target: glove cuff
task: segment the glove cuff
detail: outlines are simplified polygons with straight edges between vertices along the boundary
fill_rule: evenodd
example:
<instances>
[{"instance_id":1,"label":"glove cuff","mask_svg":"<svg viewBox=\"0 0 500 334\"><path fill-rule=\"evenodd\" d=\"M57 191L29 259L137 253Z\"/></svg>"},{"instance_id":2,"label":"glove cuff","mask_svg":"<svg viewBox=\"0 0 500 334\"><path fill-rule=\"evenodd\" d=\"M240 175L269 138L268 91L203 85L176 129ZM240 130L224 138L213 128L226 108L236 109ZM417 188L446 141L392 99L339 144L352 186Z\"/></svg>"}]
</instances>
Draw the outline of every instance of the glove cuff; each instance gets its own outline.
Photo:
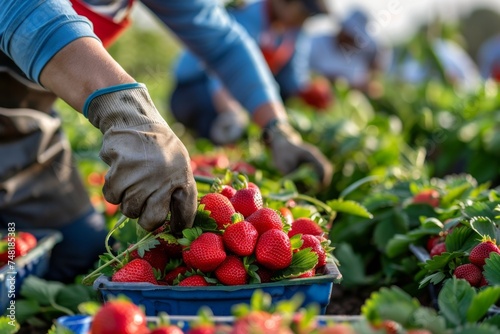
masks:
<instances>
[{"instance_id":1,"label":"glove cuff","mask_svg":"<svg viewBox=\"0 0 500 334\"><path fill-rule=\"evenodd\" d=\"M111 127L118 128L124 128L146 124L157 123L166 123L156 109L150 97L147 89L143 84L135 83L131 83L104 88L96 91L89 96L84 107L84 114L94 126L99 128L103 134Z\"/></svg>"}]
</instances>

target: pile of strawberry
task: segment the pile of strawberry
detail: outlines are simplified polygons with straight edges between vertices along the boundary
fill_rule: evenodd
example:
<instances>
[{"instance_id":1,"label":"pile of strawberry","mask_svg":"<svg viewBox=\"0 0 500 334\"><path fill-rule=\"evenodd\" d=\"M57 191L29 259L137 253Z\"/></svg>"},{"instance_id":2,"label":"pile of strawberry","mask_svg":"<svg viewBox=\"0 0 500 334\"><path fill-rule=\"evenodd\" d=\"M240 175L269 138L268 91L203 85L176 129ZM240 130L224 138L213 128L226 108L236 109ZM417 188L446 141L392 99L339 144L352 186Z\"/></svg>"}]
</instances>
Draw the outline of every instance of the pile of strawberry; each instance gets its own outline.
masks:
<instances>
[{"instance_id":1,"label":"pile of strawberry","mask_svg":"<svg viewBox=\"0 0 500 334\"><path fill-rule=\"evenodd\" d=\"M37 239L31 232L20 231L15 233L9 233L3 236L0 240L0 266L4 265L10 261L14 261L18 257L24 256L31 250L36 247L37 243Z\"/></svg>"},{"instance_id":2,"label":"pile of strawberry","mask_svg":"<svg viewBox=\"0 0 500 334\"><path fill-rule=\"evenodd\" d=\"M278 209L266 207L259 187L253 183L245 181L235 188L226 184L211 188L215 191L207 193L200 198L198 214L193 228L185 229L181 239L169 233L168 224L154 234L154 238L140 246L130 245L126 260L114 266L110 279L115 282L146 282L154 284L188 286L231 285L239 285L270 282L288 278L304 278L324 273L325 266L331 255L330 241L326 238L324 228L309 217L293 217L291 211L285 206Z\"/></svg>"}]
</instances>

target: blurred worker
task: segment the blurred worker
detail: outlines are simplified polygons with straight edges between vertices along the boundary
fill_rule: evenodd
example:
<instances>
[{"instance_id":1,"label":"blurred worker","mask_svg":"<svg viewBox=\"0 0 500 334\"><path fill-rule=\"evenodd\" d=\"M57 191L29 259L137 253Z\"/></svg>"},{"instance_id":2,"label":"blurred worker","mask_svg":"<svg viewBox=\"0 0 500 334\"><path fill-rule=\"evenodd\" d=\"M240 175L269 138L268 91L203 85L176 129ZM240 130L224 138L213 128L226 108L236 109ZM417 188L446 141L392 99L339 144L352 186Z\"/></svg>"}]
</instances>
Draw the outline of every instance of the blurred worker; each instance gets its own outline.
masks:
<instances>
[{"instance_id":1,"label":"blurred worker","mask_svg":"<svg viewBox=\"0 0 500 334\"><path fill-rule=\"evenodd\" d=\"M311 70L324 76L333 81L340 78L346 81L350 87L362 90L366 90L371 79L373 72L382 66L381 51L374 39L367 31L368 18L363 11L356 9L351 12L340 24L338 33L331 32L314 34L311 38L310 66Z\"/></svg>"},{"instance_id":2,"label":"blurred worker","mask_svg":"<svg viewBox=\"0 0 500 334\"><path fill-rule=\"evenodd\" d=\"M67 0L26 1L6 2L0 8L0 48L16 65L2 59L1 83L5 93L0 96L0 173L0 224L5 227L10 222L14 222L18 230L33 228L53 228L61 230L65 239L53 252L49 278L66 281L90 268L103 248L105 231L102 218L96 215L72 162L69 144L61 132L60 121L51 109L56 94L83 115L104 134L100 153L101 159L110 166L103 189L104 197L113 204L121 204L121 211L128 217L139 218L138 223L147 230L152 230L163 224L169 212L172 230L176 232L192 225L197 205L197 192L186 149L156 109L145 86L138 83L120 67L106 51L94 32L89 21L76 13ZM255 105L254 120L265 128L276 165L284 172L289 172L305 161L314 164L322 181L328 183L331 176L331 166L319 151L302 142L286 121L286 114L273 84L273 79L251 41L241 29L228 19L224 10L213 1L159 1L143 1L193 50L227 83L246 87L245 94L238 95L242 102ZM104 1L111 15L118 14L129 5L129 1ZM238 64L229 61L234 53L240 56Z\"/></svg>"},{"instance_id":3,"label":"blurred worker","mask_svg":"<svg viewBox=\"0 0 500 334\"><path fill-rule=\"evenodd\" d=\"M478 63L480 70L481 75L483 79L488 79L490 78L500 83L500 35L497 35L486 40L481 46L478 52Z\"/></svg>"},{"instance_id":4,"label":"blurred worker","mask_svg":"<svg viewBox=\"0 0 500 334\"><path fill-rule=\"evenodd\" d=\"M309 49L304 33L303 25L308 18L317 14L328 13L323 0L255 0L244 1L238 6L228 8L229 15L245 29L248 34L259 46L262 54L279 87L282 99L286 100L293 96L299 96L307 103L317 108L325 109L332 99L329 83L311 79L307 61ZM247 113L255 114L255 105L242 103L238 96L244 94L250 99L259 98L250 94L246 87L239 85L229 85L219 81L220 77L211 72L197 56L189 50L181 54L174 72L176 84L170 99L170 107L175 118L200 137L207 138L220 145L232 143L239 139L247 127ZM238 55L234 54L230 62L242 67Z\"/></svg>"}]
</instances>

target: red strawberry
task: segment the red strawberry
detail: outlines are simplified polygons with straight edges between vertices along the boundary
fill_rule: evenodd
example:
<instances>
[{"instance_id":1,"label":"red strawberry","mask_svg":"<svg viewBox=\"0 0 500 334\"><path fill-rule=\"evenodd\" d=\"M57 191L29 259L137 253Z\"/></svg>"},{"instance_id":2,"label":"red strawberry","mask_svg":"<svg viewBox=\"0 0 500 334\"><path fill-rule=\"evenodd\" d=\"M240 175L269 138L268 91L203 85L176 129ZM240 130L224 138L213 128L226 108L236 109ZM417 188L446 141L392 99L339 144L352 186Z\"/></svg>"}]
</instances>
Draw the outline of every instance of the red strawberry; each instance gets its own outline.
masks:
<instances>
[{"instance_id":1,"label":"red strawberry","mask_svg":"<svg viewBox=\"0 0 500 334\"><path fill-rule=\"evenodd\" d=\"M226 254L221 236L211 232L204 232L190 244L187 249L183 251L183 258L185 262L195 269L198 269L206 273L213 271L225 260Z\"/></svg>"},{"instance_id":2,"label":"red strawberry","mask_svg":"<svg viewBox=\"0 0 500 334\"><path fill-rule=\"evenodd\" d=\"M315 275L315 269L312 269L298 276L298 278L305 278L314 277Z\"/></svg>"},{"instance_id":3,"label":"red strawberry","mask_svg":"<svg viewBox=\"0 0 500 334\"><path fill-rule=\"evenodd\" d=\"M180 275L181 275L185 274L188 270L189 269L185 266L179 266L170 271L166 273L164 278L163 279L164 282L169 285L173 285L174 280Z\"/></svg>"},{"instance_id":4,"label":"red strawberry","mask_svg":"<svg viewBox=\"0 0 500 334\"><path fill-rule=\"evenodd\" d=\"M500 250L495 241L488 237L486 237L477 245L470 251L469 258L470 262L476 265L481 268L485 265L485 260L489 257L492 252L500 254Z\"/></svg>"},{"instance_id":5,"label":"red strawberry","mask_svg":"<svg viewBox=\"0 0 500 334\"><path fill-rule=\"evenodd\" d=\"M37 243L37 239L36 238L32 233L23 231L21 231L17 233L18 238L19 238L25 242L30 250L36 247Z\"/></svg>"},{"instance_id":6,"label":"red strawberry","mask_svg":"<svg viewBox=\"0 0 500 334\"><path fill-rule=\"evenodd\" d=\"M176 237L173 235L169 233L163 233L165 232L158 234L157 238L160 242L160 246L156 246L164 250L165 253L169 259L172 258L181 258L182 256L182 245L179 244Z\"/></svg>"},{"instance_id":7,"label":"red strawberry","mask_svg":"<svg viewBox=\"0 0 500 334\"><path fill-rule=\"evenodd\" d=\"M242 260L238 257L233 255L229 255L217 268L215 271L215 276L222 284L227 285L242 285L247 284L248 280L248 275Z\"/></svg>"},{"instance_id":8,"label":"red strawberry","mask_svg":"<svg viewBox=\"0 0 500 334\"><path fill-rule=\"evenodd\" d=\"M133 250L130 254L131 259L143 259L150 263L153 268L161 272L163 272L167 263L169 259L163 249L158 244L156 247L148 250L144 251L142 258L137 249ZM134 246L132 244L130 247Z\"/></svg>"},{"instance_id":9,"label":"red strawberry","mask_svg":"<svg viewBox=\"0 0 500 334\"><path fill-rule=\"evenodd\" d=\"M434 236L430 237L427 241L426 247L429 252L430 252L435 245L439 243L444 241L444 239L443 237L438 235L439 236Z\"/></svg>"},{"instance_id":10,"label":"red strawberry","mask_svg":"<svg viewBox=\"0 0 500 334\"><path fill-rule=\"evenodd\" d=\"M256 247L255 253L257 261L268 269L275 270L283 269L289 266L292 261L292 252L290 240L286 233L280 230L272 229L263 233L259 238Z\"/></svg>"},{"instance_id":11,"label":"red strawberry","mask_svg":"<svg viewBox=\"0 0 500 334\"><path fill-rule=\"evenodd\" d=\"M220 193L229 199L231 199L234 195L236 193L236 189L228 185L223 185L221 190Z\"/></svg>"},{"instance_id":12,"label":"red strawberry","mask_svg":"<svg viewBox=\"0 0 500 334\"><path fill-rule=\"evenodd\" d=\"M9 260L13 260L19 257L26 255L30 251L28 244L23 240L16 236L5 236L0 243L0 263L8 263Z\"/></svg>"},{"instance_id":13,"label":"red strawberry","mask_svg":"<svg viewBox=\"0 0 500 334\"><path fill-rule=\"evenodd\" d=\"M311 251L315 252L318 256L318 262L316 266L314 267L317 268L326 265L326 260L327 256L325 250L321 244L320 240L316 237L312 235L307 234L303 234L300 238L304 241L300 249L311 248Z\"/></svg>"},{"instance_id":14,"label":"red strawberry","mask_svg":"<svg viewBox=\"0 0 500 334\"><path fill-rule=\"evenodd\" d=\"M241 256L248 256L252 254L255 248L259 234L255 228L250 222L246 221L239 221L241 222L236 222L228 226L225 230L222 236L223 241L226 248L235 254Z\"/></svg>"},{"instance_id":15,"label":"red strawberry","mask_svg":"<svg viewBox=\"0 0 500 334\"><path fill-rule=\"evenodd\" d=\"M475 286L475 287L479 286L480 283L483 276L480 268L475 265L471 263L469 264L464 264L457 267L455 269L453 274L459 279L463 279L467 280L470 284L471 286Z\"/></svg>"},{"instance_id":16,"label":"red strawberry","mask_svg":"<svg viewBox=\"0 0 500 334\"><path fill-rule=\"evenodd\" d=\"M236 212L241 213L246 218L259 209L263 208L263 201L261 193L259 189L252 187L247 188L239 189L230 200Z\"/></svg>"},{"instance_id":17,"label":"red strawberry","mask_svg":"<svg viewBox=\"0 0 500 334\"><path fill-rule=\"evenodd\" d=\"M273 229L283 230L283 222L278 212L270 208L261 208L246 218L246 220L252 224L258 232L259 235L261 235L268 230Z\"/></svg>"},{"instance_id":18,"label":"red strawberry","mask_svg":"<svg viewBox=\"0 0 500 334\"><path fill-rule=\"evenodd\" d=\"M149 334L184 334L183 330L179 327L175 325L161 325L150 332Z\"/></svg>"},{"instance_id":19,"label":"red strawberry","mask_svg":"<svg viewBox=\"0 0 500 334\"><path fill-rule=\"evenodd\" d=\"M479 287L488 286L489 284L485 277L483 276L479 284Z\"/></svg>"},{"instance_id":20,"label":"red strawberry","mask_svg":"<svg viewBox=\"0 0 500 334\"><path fill-rule=\"evenodd\" d=\"M123 300L112 300L105 303L95 315L92 322L90 332L93 334L144 334L149 333L145 314L140 308L131 302Z\"/></svg>"},{"instance_id":21,"label":"red strawberry","mask_svg":"<svg viewBox=\"0 0 500 334\"><path fill-rule=\"evenodd\" d=\"M154 274L153 268L150 263L143 259L135 259L126 264L112 275L111 281L116 282L144 282L148 283L157 284L157 281Z\"/></svg>"},{"instance_id":22,"label":"red strawberry","mask_svg":"<svg viewBox=\"0 0 500 334\"><path fill-rule=\"evenodd\" d=\"M210 284L205 280L204 276L195 274L197 275L194 275L183 278L179 283L178 286L209 286Z\"/></svg>"},{"instance_id":23,"label":"red strawberry","mask_svg":"<svg viewBox=\"0 0 500 334\"><path fill-rule=\"evenodd\" d=\"M440 203L440 197L439 192L433 189L425 189L418 193L413 197L412 202L415 204L427 204L433 207L438 207Z\"/></svg>"},{"instance_id":24,"label":"red strawberry","mask_svg":"<svg viewBox=\"0 0 500 334\"><path fill-rule=\"evenodd\" d=\"M188 334L214 334L216 333L216 329L214 325L212 324L201 324L189 329L187 333Z\"/></svg>"},{"instance_id":25,"label":"red strawberry","mask_svg":"<svg viewBox=\"0 0 500 334\"><path fill-rule=\"evenodd\" d=\"M227 225L231 224L231 216L235 213L235 209L227 197L219 193L209 193L200 198L200 203L205 205L204 209L210 212L210 217L214 219L217 224L219 229L224 229Z\"/></svg>"},{"instance_id":26,"label":"red strawberry","mask_svg":"<svg viewBox=\"0 0 500 334\"><path fill-rule=\"evenodd\" d=\"M273 272L268 269L261 266L259 266L257 271L256 272L260 279L261 283L266 283L271 282L271 279L273 275Z\"/></svg>"},{"instance_id":27,"label":"red strawberry","mask_svg":"<svg viewBox=\"0 0 500 334\"><path fill-rule=\"evenodd\" d=\"M316 236L321 236L324 232L322 228L316 222L309 218L304 217L296 219L292 224L292 227L288 233L289 237L291 237L297 234L308 234Z\"/></svg>"},{"instance_id":28,"label":"red strawberry","mask_svg":"<svg viewBox=\"0 0 500 334\"><path fill-rule=\"evenodd\" d=\"M437 255L439 255L445 252L446 252L446 246L445 242L442 242L438 243L431 249L430 254L429 254L431 258Z\"/></svg>"},{"instance_id":29,"label":"red strawberry","mask_svg":"<svg viewBox=\"0 0 500 334\"><path fill-rule=\"evenodd\" d=\"M282 326L283 320L282 316L276 313L274 314L263 311L259 311L255 310L237 319L234 323L233 327L232 334L238 334L261 333L283 333L279 330Z\"/></svg>"}]
</instances>

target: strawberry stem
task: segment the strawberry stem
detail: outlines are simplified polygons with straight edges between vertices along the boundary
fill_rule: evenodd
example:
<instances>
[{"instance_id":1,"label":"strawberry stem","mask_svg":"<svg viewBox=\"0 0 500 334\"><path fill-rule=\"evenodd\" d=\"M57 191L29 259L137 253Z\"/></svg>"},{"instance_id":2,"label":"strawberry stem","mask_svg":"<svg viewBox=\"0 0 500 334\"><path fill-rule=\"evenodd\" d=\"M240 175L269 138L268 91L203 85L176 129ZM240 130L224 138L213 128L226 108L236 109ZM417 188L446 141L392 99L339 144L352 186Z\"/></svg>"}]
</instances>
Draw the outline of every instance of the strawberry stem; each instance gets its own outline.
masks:
<instances>
[{"instance_id":1,"label":"strawberry stem","mask_svg":"<svg viewBox=\"0 0 500 334\"><path fill-rule=\"evenodd\" d=\"M123 224L128 221L128 217L127 217L124 215L122 215L114 226L108 233L106 236L105 241L105 246L108 253L113 259L119 263L121 262L116 258L111 249L109 244L109 240L111 236L117 228L118 228Z\"/></svg>"},{"instance_id":2,"label":"strawberry stem","mask_svg":"<svg viewBox=\"0 0 500 334\"><path fill-rule=\"evenodd\" d=\"M210 185L212 185L214 182L215 181L214 178L206 177L207 176L194 175L194 178L197 183L205 184Z\"/></svg>"}]
</instances>

